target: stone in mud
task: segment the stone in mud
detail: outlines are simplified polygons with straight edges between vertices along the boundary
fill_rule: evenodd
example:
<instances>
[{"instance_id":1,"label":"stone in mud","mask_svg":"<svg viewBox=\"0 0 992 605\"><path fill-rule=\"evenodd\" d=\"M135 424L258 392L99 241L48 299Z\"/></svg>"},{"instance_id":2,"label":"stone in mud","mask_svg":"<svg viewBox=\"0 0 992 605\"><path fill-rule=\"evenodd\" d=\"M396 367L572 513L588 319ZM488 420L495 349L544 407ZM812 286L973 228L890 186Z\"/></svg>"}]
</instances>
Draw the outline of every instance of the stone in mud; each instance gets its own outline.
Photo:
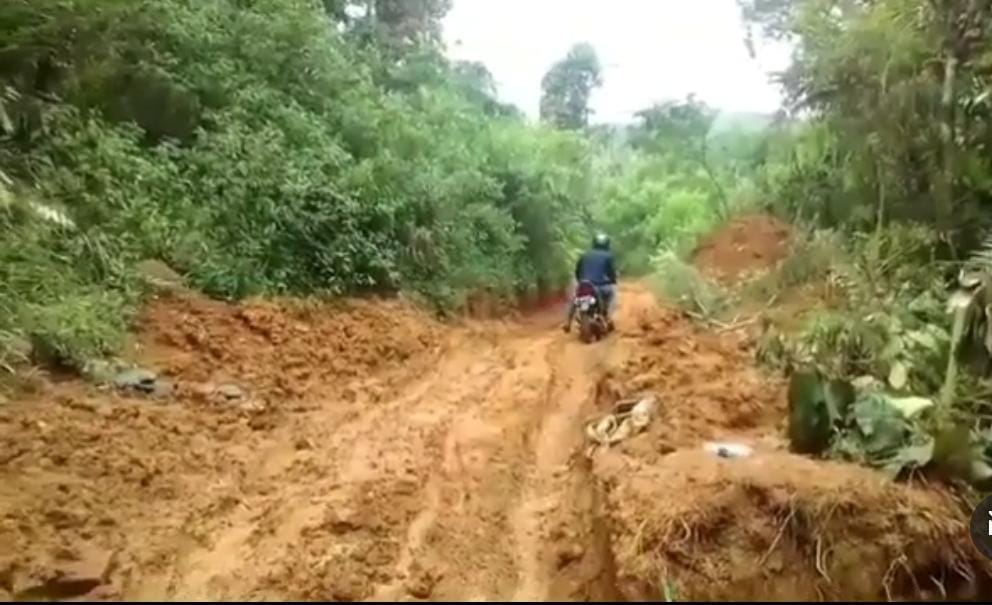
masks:
<instances>
[{"instance_id":1,"label":"stone in mud","mask_svg":"<svg viewBox=\"0 0 992 605\"><path fill-rule=\"evenodd\" d=\"M132 390L147 393L154 393L157 376L154 372L140 368L135 368L120 373L115 376L113 382L116 387L123 390Z\"/></svg>"},{"instance_id":2,"label":"stone in mud","mask_svg":"<svg viewBox=\"0 0 992 605\"><path fill-rule=\"evenodd\" d=\"M116 560L113 552L99 549L92 549L75 560L57 563L44 580L19 590L16 595L16 600L66 600L85 596L107 582L115 566Z\"/></svg>"},{"instance_id":3,"label":"stone in mud","mask_svg":"<svg viewBox=\"0 0 992 605\"><path fill-rule=\"evenodd\" d=\"M341 570L331 579L328 589L332 600L343 602L353 602L365 599L369 593L369 588L366 582L361 579L357 574L350 573L346 570Z\"/></svg>"},{"instance_id":4,"label":"stone in mud","mask_svg":"<svg viewBox=\"0 0 992 605\"><path fill-rule=\"evenodd\" d=\"M195 399L203 403L209 402L216 390L216 386L212 383L201 383L191 386L191 392Z\"/></svg>"}]
</instances>

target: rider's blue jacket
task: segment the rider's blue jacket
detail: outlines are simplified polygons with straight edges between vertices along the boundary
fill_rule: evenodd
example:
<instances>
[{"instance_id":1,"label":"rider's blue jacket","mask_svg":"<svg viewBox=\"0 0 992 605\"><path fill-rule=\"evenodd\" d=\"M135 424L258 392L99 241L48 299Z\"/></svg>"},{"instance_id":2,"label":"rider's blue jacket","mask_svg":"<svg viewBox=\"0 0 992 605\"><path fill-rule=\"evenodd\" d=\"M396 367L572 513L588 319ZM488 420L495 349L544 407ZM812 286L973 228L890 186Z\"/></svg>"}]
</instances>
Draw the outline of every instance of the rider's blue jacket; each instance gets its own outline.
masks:
<instances>
[{"instance_id":1,"label":"rider's blue jacket","mask_svg":"<svg viewBox=\"0 0 992 605\"><path fill-rule=\"evenodd\" d=\"M616 275L612 253L608 250L592 249L581 255L576 264L575 271L576 281L588 281L597 286L616 284Z\"/></svg>"}]
</instances>

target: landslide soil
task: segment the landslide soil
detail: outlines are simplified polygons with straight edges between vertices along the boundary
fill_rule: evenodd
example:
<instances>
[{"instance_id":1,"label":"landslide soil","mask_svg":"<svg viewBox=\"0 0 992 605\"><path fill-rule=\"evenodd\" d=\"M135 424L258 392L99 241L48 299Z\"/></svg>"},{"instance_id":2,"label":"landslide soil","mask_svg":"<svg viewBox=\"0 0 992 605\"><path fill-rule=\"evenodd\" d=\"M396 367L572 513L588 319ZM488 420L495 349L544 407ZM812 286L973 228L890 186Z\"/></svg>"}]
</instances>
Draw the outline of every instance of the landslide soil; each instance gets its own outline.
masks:
<instances>
[{"instance_id":1,"label":"landslide soil","mask_svg":"<svg viewBox=\"0 0 992 605\"><path fill-rule=\"evenodd\" d=\"M725 282L734 281L746 277L750 274L771 268L787 256L794 229L788 224L770 215L756 214L737 217L701 240L692 253L692 262L704 273Z\"/></svg>"},{"instance_id":2,"label":"landslide soil","mask_svg":"<svg viewBox=\"0 0 992 605\"><path fill-rule=\"evenodd\" d=\"M155 301L142 317L133 356L176 385L165 399L130 396L69 381L41 381L38 391L0 408L0 594L5 599L270 600L591 600L661 597L666 589L683 598L916 598L965 586L976 592L988 570L970 547L963 514L944 490L891 484L863 469L806 460L786 453L779 437L785 406L782 383L753 369L744 335L701 332L676 312L664 309L637 283L621 287L618 332L603 343L584 345L559 330L560 309L509 320L468 321L441 326L402 302L366 301L331 307L265 301L231 305L184 294ZM612 449L585 456L584 423L623 397L641 392L657 394L661 412L647 431ZM724 461L702 450L704 440L743 440L757 449L753 458Z\"/></svg>"}]
</instances>

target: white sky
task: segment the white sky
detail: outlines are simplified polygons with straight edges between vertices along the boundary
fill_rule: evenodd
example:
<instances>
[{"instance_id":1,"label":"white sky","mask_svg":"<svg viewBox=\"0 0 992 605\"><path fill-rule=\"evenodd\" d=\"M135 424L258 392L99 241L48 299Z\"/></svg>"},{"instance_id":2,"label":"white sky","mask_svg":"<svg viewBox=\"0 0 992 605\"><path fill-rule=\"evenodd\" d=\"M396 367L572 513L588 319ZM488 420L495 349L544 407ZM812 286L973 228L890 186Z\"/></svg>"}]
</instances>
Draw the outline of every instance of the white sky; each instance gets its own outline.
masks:
<instances>
[{"instance_id":1,"label":"white sky","mask_svg":"<svg viewBox=\"0 0 992 605\"><path fill-rule=\"evenodd\" d=\"M518 106L534 117L538 113L541 77L553 63L563 57L574 43L585 41L595 46L603 66L604 85L592 98L595 122L619 122L631 120L632 113L659 101L684 97L692 91L705 102L722 110L772 112L780 106L778 89L769 83L768 72L786 67L790 50L783 46L759 45L757 61L750 57L744 44L744 30L735 0L456 0L445 22L445 36L451 58L484 62L498 82L500 98Z\"/></svg>"}]
</instances>

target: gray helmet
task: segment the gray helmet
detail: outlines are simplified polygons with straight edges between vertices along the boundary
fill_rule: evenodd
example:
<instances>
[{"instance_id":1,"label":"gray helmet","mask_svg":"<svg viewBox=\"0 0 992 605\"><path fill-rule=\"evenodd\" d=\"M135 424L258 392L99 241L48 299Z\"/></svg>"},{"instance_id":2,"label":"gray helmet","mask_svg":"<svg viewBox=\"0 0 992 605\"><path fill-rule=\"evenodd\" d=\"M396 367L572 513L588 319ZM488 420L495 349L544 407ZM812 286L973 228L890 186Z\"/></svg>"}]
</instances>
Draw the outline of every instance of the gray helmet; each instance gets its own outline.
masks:
<instances>
[{"instance_id":1,"label":"gray helmet","mask_svg":"<svg viewBox=\"0 0 992 605\"><path fill-rule=\"evenodd\" d=\"M593 247L597 249L605 250L609 250L610 246L610 240L608 236L604 233L599 232L595 235L593 239Z\"/></svg>"}]
</instances>

